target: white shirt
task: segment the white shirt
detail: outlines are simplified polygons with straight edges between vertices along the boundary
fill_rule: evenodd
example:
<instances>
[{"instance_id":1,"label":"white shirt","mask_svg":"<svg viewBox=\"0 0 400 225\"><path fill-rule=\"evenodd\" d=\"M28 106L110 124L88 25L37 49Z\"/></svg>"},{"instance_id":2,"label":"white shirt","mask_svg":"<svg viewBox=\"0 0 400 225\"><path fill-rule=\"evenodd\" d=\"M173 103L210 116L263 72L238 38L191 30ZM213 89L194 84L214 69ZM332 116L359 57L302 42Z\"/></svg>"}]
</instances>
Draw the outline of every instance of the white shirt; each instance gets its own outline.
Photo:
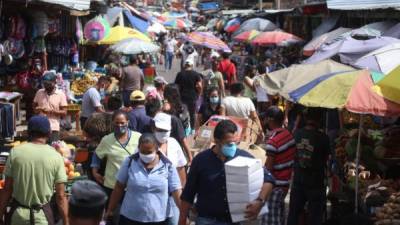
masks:
<instances>
[{"instance_id":1,"label":"white shirt","mask_svg":"<svg viewBox=\"0 0 400 225\"><path fill-rule=\"evenodd\" d=\"M251 100L250 98L244 97L238 97L228 96L223 99L222 103L222 107L224 107L226 112L226 116L231 116L243 118L249 118L251 112L256 112L254 104Z\"/></svg>"},{"instance_id":2,"label":"white shirt","mask_svg":"<svg viewBox=\"0 0 400 225\"><path fill-rule=\"evenodd\" d=\"M254 84L253 82L256 92L257 103L258 102L269 102L269 101L268 97L267 92L260 84L260 80L261 76L259 75L257 75L254 79Z\"/></svg>"},{"instance_id":3,"label":"white shirt","mask_svg":"<svg viewBox=\"0 0 400 225\"><path fill-rule=\"evenodd\" d=\"M182 149L178 142L177 142L175 138L169 137L167 143L167 149L166 156L176 168L182 167L186 165L187 163L187 161Z\"/></svg>"},{"instance_id":4,"label":"white shirt","mask_svg":"<svg viewBox=\"0 0 400 225\"><path fill-rule=\"evenodd\" d=\"M166 46L166 51L169 52L175 52L175 47L177 43L178 42L174 39L169 39L171 40L167 40L165 44Z\"/></svg>"}]
</instances>

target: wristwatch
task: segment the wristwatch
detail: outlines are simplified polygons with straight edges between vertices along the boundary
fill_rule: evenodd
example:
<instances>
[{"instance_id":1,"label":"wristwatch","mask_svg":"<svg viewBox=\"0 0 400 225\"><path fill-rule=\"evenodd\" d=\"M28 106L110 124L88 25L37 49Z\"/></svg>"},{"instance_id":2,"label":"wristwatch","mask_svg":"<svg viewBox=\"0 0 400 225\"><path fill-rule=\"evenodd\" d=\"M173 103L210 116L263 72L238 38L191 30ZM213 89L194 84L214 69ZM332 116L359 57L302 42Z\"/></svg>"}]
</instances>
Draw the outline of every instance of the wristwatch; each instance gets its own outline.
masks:
<instances>
[{"instance_id":1,"label":"wristwatch","mask_svg":"<svg viewBox=\"0 0 400 225\"><path fill-rule=\"evenodd\" d=\"M256 201L260 201L262 204L264 206L266 202L266 200L265 200L260 197L259 196L256 200Z\"/></svg>"}]
</instances>

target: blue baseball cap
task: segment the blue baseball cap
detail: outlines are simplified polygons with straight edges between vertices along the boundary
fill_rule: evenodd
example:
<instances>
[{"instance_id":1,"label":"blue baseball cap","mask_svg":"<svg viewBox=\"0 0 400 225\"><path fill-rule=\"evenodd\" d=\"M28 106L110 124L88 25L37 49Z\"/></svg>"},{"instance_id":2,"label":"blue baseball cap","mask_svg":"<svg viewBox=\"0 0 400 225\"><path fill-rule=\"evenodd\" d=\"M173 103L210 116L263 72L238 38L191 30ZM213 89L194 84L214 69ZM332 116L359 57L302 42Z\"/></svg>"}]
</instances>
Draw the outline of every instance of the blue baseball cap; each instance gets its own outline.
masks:
<instances>
[{"instance_id":1,"label":"blue baseball cap","mask_svg":"<svg viewBox=\"0 0 400 225\"><path fill-rule=\"evenodd\" d=\"M31 117L28 123L28 132L38 132L44 134L49 134L51 131L50 123L47 117L41 115L37 115L32 117Z\"/></svg>"}]
</instances>

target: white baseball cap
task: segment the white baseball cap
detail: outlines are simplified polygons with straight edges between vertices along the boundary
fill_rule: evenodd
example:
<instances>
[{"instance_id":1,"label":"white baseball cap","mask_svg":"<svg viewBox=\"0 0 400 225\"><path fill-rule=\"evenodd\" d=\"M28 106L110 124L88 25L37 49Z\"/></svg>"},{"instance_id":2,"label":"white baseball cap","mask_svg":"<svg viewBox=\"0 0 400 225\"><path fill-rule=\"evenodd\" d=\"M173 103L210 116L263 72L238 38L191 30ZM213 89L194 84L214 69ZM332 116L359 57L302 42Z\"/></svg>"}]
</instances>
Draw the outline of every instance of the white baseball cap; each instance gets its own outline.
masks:
<instances>
[{"instance_id":1,"label":"white baseball cap","mask_svg":"<svg viewBox=\"0 0 400 225\"><path fill-rule=\"evenodd\" d=\"M156 128L168 131L172 130L171 129L171 116L165 113L161 112L159 113L157 113L155 117L153 119L154 123Z\"/></svg>"},{"instance_id":2,"label":"white baseball cap","mask_svg":"<svg viewBox=\"0 0 400 225\"><path fill-rule=\"evenodd\" d=\"M192 59L188 59L185 61L185 65L193 66L194 64L194 63Z\"/></svg>"}]
</instances>

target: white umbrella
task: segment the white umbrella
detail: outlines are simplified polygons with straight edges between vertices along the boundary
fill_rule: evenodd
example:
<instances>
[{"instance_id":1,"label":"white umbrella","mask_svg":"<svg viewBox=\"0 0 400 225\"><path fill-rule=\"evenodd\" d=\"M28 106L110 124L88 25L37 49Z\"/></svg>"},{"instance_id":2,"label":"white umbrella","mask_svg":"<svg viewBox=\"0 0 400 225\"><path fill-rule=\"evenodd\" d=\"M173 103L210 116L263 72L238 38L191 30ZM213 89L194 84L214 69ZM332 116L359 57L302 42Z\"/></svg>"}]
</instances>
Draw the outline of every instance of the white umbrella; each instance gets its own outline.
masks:
<instances>
[{"instance_id":1,"label":"white umbrella","mask_svg":"<svg viewBox=\"0 0 400 225\"><path fill-rule=\"evenodd\" d=\"M365 68L373 70L387 74L400 65L400 61L398 60L400 57L400 43L395 43L393 44L387 45L372 52L362 57L356 61L353 65L359 68Z\"/></svg>"},{"instance_id":2,"label":"white umbrella","mask_svg":"<svg viewBox=\"0 0 400 225\"><path fill-rule=\"evenodd\" d=\"M152 24L152 25L148 27L147 32L151 33L155 33L157 34L161 33L165 33L167 32L166 28L161 24L159 23L156 23Z\"/></svg>"},{"instance_id":3,"label":"white umbrella","mask_svg":"<svg viewBox=\"0 0 400 225\"><path fill-rule=\"evenodd\" d=\"M152 43L146 42L145 42L141 40L130 38L131 39L126 39L117 43L117 44L112 45L111 48L113 51L128 55L132 54L151 53L159 51L160 47Z\"/></svg>"}]
</instances>

